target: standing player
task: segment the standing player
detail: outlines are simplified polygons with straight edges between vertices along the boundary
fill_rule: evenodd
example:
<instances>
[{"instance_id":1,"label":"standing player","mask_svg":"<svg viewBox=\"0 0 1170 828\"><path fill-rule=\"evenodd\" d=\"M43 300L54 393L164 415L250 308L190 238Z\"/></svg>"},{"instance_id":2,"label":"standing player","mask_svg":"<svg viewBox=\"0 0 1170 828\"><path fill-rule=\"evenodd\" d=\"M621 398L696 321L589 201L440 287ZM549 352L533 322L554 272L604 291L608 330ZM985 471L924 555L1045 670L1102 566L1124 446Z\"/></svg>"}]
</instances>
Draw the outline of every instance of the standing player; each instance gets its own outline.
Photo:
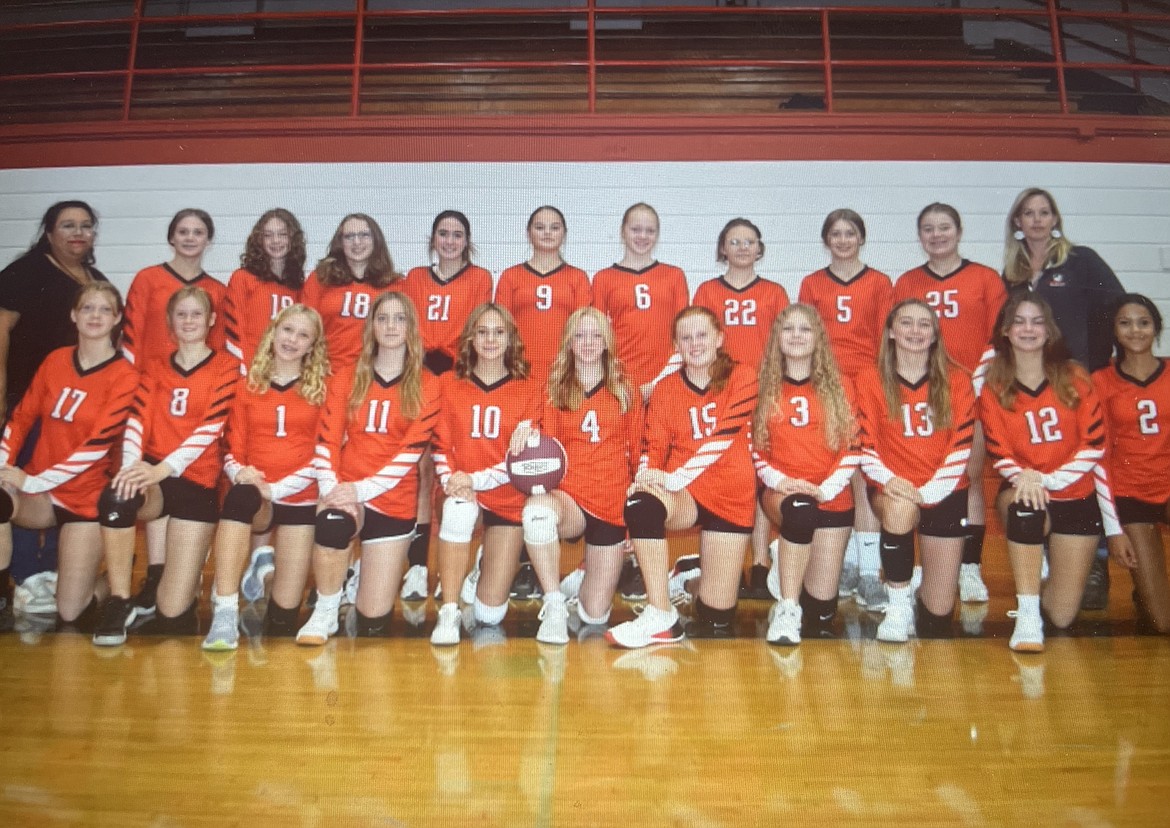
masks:
<instances>
[{"instance_id":1,"label":"standing player","mask_svg":"<svg viewBox=\"0 0 1170 828\"><path fill-rule=\"evenodd\" d=\"M567 229L565 218L559 209L546 205L536 209L529 217L526 231L534 254L528 261L508 268L501 274L495 293L495 302L508 310L515 320L531 369L532 381L543 390L546 386L551 365L557 354L564 325L572 312L591 303L593 294L586 272L565 263L561 255ZM518 598L534 597L538 592L535 575L525 550L522 566L511 594Z\"/></svg>"},{"instance_id":2,"label":"standing player","mask_svg":"<svg viewBox=\"0 0 1170 828\"><path fill-rule=\"evenodd\" d=\"M106 282L94 282L80 289L71 312L78 334L78 345L55 350L42 364L4 430L0 446L0 567L6 577L12 552L11 525L36 529L61 526L56 601L59 620L65 623L91 624L97 611L95 594L101 562L101 540L96 507L98 495L109 479L112 463L110 448L122 432L139 375L115 348L112 340L122 316L122 300L115 287ZM38 419L42 433L30 460L22 469L14 462ZM12 627L9 607L5 626Z\"/></svg>"},{"instance_id":3,"label":"standing player","mask_svg":"<svg viewBox=\"0 0 1170 828\"><path fill-rule=\"evenodd\" d=\"M1068 357L1047 302L1034 295L1013 296L1004 308L992 362L981 395L981 412L994 465L1006 482L997 502L1006 531L1017 596L1016 624L1009 645L1015 651L1038 652L1045 648L1041 610L1055 627L1065 629L1076 619L1102 527L1116 556L1132 560L1133 551L1119 525L1103 465L1106 437L1103 412L1087 372ZM1041 568L1044 542L1048 543L1050 566L1048 578L1042 583Z\"/></svg>"},{"instance_id":4,"label":"standing player","mask_svg":"<svg viewBox=\"0 0 1170 828\"><path fill-rule=\"evenodd\" d=\"M637 393L624 377L621 365L614 356L614 333L603 313L592 307L575 310L566 324L559 353L553 364L548 394L537 428L562 442L568 459L566 476L553 492L531 495L522 509L524 539L545 596L537 640L552 644L568 643L566 601L558 586L561 537L585 539L583 574L578 593L577 614L584 624L600 625L607 623L623 560L622 548L626 535L622 512L633 469L641 407ZM516 440L522 444L532 430L521 427Z\"/></svg>"},{"instance_id":5,"label":"standing player","mask_svg":"<svg viewBox=\"0 0 1170 828\"><path fill-rule=\"evenodd\" d=\"M134 398L123 441L121 469L101 493L98 504L111 595L104 604L93 638L96 645L116 645L125 642L126 630L137 614L129 599L137 521L169 516L166 535L167 560L158 587L158 630L166 633L191 633L197 627L196 602L199 580L218 518L217 485L222 468L221 437L240 377L236 359L207 346L207 338L215 317L209 295L198 286L187 286L172 294L166 315L178 347L169 360L144 373Z\"/></svg>"},{"instance_id":6,"label":"standing player","mask_svg":"<svg viewBox=\"0 0 1170 828\"><path fill-rule=\"evenodd\" d=\"M142 372L151 370L159 364L165 364L173 352L174 346L167 309L170 298L182 287L193 286L203 289L210 299L213 315L223 308L227 287L203 271L202 259L216 232L210 214L200 209L187 208L176 213L168 226L167 239L175 254L170 262L146 268L136 275L127 294L122 346L126 358ZM148 562L146 579L134 599L137 615L144 617L155 613L155 598L166 555L166 520L148 523L146 531ZM208 345L218 351L224 347L226 339L223 326L215 326L208 335Z\"/></svg>"},{"instance_id":7,"label":"standing player","mask_svg":"<svg viewBox=\"0 0 1170 828\"><path fill-rule=\"evenodd\" d=\"M696 525L701 527L700 564L703 572L695 600L696 618L689 631L696 637L731 637L744 555L755 509L743 493L754 491L755 481L748 436L757 393L754 369L735 363L723 348L724 334L718 317L707 308L691 307L677 315L674 326L675 345L683 360L683 368L656 385L648 407L643 455L623 512L646 583L648 604L638 618L611 628L606 635L610 642L629 649L678 640L685 636L669 597L666 530L680 530Z\"/></svg>"},{"instance_id":8,"label":"standing player","mask_svg":"<svg viewBox=\"0 0 1170 828\"><path fill-rule=\"evenodd\" d=\"M355 606L358 636L381 636L389 633L391 612L407 566L407 555L415 527L418 492L418 459L428 445L439 414L439 380L424 368L423 348L415 306L401 293L384 293L376 300L365 327L362 350L354 371L332 383L317 449L322 511L317 515L313 567L320 596L311 617L296 635L298 644L321 645L338 629L338 614L350 544L355 537L360 538L362 566Z\"/></svg>"},{"instance_id":9,"label":"standing player","mask_svg":"<svg viewBox=\"0 0 1170 828\"><path fill-rule=\"evenodd\" d=\"M265 622L268 634L292 634L308 570L317 497L316 475L313 469L314 449L329 368L320 316L313 310L297 303L279 312L259 341L244 386L236 394L227 425L227 452L223 469L231 485L224 498L215 539L215 584L211 598L213 618L202 648L209 650L233 650L238 646L239 596L237 589L247 555L251 532L275 532L275 574Z\"/></svg>"},{"instance_id":10,"label":"standing player","mask_svg":"<svg viewBox=\"0 0 1170 828\"><path fill-rule=\"evenodd\" d=\"M680 268L656 261L652 256L659 237L659 217L653 207L643 202L628 207L623 216L621 230L624 253L621 261L595 274L592 287L593 305L607 315L612 324L617 348L616 357L621 360L623 369L638 390L643 401L648 401L654 379L673 354L671 325L676 315L689 303L689 293L684 272Z\"/></svg>"},{"instance_id":11,"label":"standing player","mask_svg":"<svg viewBox=\"0 0 1170 828\"><path fill-rule=\"evenodd\" d=\"M280 312L297 302L305 279L304 267L306 258L305 235L297 218L285 208L275 208L265 212L252 228L246 240L244 253L240 256L241 266L230 277L223 305L224 327L227 350L241 361L241 374L247 374L260 339Z\"/></svg>"},{"instance_id":12,"label":"standing player","mask_svg":"<svg viewBox=\"0 0 1170 828\"><path fill-rule=\"evenodd\" d=\"M784 287L755 273L755 264L763 258L765 247L759 228L746 218L737 218L728 222L721 231L717 241L717 261L728 265L724 276L703 282L696 291L693 302L695 306L707 308L720 319L725 338L725 349L732 359L756 370L763 358L771 326L778 315L790 302ZM741 590L741 596L762 599L769 598L766 583L769 565L768 546L771 528L764 514L757 509L751 543L753 558L750 578Z\"/></svg>"},{"instance_id":13,"label":"standing player","mask_svg":"<svg viewBox=\"0 0 1170 828\"><path fill-rule=\"evenodd\" d=\"M363 213L352 213L343 219L331 239L327 255L305 281L301 295L301 302L318 311L323 321L330 362L335 371L349 370L354 364L361 349L363 328L370 309L378 294L397 285L403 279L396 271L382 231L374 219Z\"/></svg>"},{"instance_id":14,"label":"standing player","mask_svg":"<svg viewBox=\"0 0 1170 828\"><path fill-rule=\"evenodd\" d=\"M800 643L802 619L807 610L812 627L827 625L836 612L841 565L853 520L853 498L850 483L857 469L859 457L850 388L842 380L823 324L813 307L801 303L787 307L774 323L759 378L760 400L754 416L753 453L758 477L765 487L759 499L764 512L780 532L776 569L780 596L766 635L770 643L794 645Z\"/></svg>"},{"instance_id":15,"label":"standing player","mask_svg":"<svg viewBox=\"0 0 1170 828\"><path fill-rule=\"evenodd\" d=\"M436 469L448 499L444 502L439 538L440 583L444 597L430 641L437 645L455 645L460 639L460 611L456 601L468 566L471 539L482 511L484 528L482 565L474 600L474 618L484 626L498 625L506 615L510 585L516 575L523 538L522 519L525 496L511 485L504 466L510 442L521 423L528 424L539 414L542 389L530 379L523 341L507 308L489 302L473 310L461 334L454 370L443 378L441 415L436 427L434 454Z\"/></svg>"},{"instance_id":16,"label":"standing player","mask_svg":"<svg viewBox=\"0 0 1170 828\"><path fill-rule=\"evenodd\" d=\"M434 218L429 242L432 264L410 270L400 289L414 303L424 350L424 364L435 377L449 372L454 364L458 339L465 321L473 309L492 299L492 276L487 270L471 263L475 251L468 218L461 211L445 210ZM419 494L416 533L410 547L409 558L410 566L403 581L402 600L423 601L428 593L428 576L427 565L434 493L434 465L428 449L419 465Z\"/></svg>"},{"instance_id":17,"label":"standing player","mask_svg":"<svg viewBox=\"0 0 1170 828\"><path fill-rule=\"evenodd\" d=\"M1163 544L1159 524L1170 523L1170 377L1166 360L1153 355L1153 346L1160 337L1164 321L1155 303L1141 294L1125 294L1117 304L1113 318L1118 357L1115 363L1092 374L1096 395L1102 400L1108 437L1107 458L1119 519L1136 557L1117 561L1132 571L1140 611L1162 635L1170 632L1170 595Z\"/></svg>"},{"instance_id":18,"label":"standing player","mask_svg":"<svg viewBox=\"0 0 1170 828\"><path fill-rule=\"evenodd\" d=\"M870 499L881 524L881 556L890 604L876 634L879 640L904 643L915 630L914 592L911 582L915 558L914 535L918 532L924 578L917 595L918 635L925 637L949 637L967 521L967 468L974 431L974 397L969 374L949 360L935 309L915 298L899 301L887 316L877 366L860 373L857 380L857 403L863 443L862 470L876 488Z\"/></svg>"},{"instance_id":19,"label":"standing player","mask_svg":"<svg viewBox=\"0 0 1170 828\"><path fill-rule=\"evenodd\" d=\"M875 365L882 332L881 325L893 303L893 284L886 274L871 268L861 261L860 252L866 240L866 229L862 217L852 209L842 208L830 212L822 224L821 238L831 257L830 265L803 278L799 292L800 301L816 308L822 319L842 374L852 380L862 370ZM839 588L840 598L856 594L858 604L879 611L885 609L887 598L880 577L880 525L868 503L863 476L858 472L852 481L857 520L847 550Z\"/></svg>"},{"instance_id":20,"label":"standing player","mask_svg":"<svg viewBox=\"0 0 1170 828\"><path fill-rule=\"evenodd\" d=\"M894 300L899 301L909 298L919 299L935 310L939 318L941 334L949 356L974 376L976 394L982 384L980 362L990 357L990 344L994 334L997 316L1006 299L1006 292L1002 281L993 269L960 257L959 246L962 234L961 218L955 207L937 202L927 205L919 214L917 222L919 240L928 257L926 264L901 275L894 285ZM967 473L973 483L968 490L968 531L964 541L963 560L959 583L960 599L965 602L985 603L989 597L980 571L985 531L986 507L982 483L986 454L981 425L977 423Z\"/></svg>"}]
</instances>

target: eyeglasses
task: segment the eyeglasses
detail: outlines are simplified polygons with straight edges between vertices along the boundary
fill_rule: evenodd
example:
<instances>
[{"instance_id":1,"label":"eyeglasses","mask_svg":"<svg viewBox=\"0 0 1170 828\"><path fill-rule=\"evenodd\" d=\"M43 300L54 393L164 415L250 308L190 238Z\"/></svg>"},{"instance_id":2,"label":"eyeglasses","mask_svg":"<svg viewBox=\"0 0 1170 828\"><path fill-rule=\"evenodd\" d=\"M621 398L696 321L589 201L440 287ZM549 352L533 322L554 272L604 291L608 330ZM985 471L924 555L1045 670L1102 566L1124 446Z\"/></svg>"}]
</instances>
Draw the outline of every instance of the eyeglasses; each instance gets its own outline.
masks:
<instances>
[{"instance_id":1,"label":"eyeglasses","mask_svg":"<svg viewBox=\"0 0 1170 828\"><path fill-rule=\"evenodd\" d=\"M361 231L357 232L344 233L342 236L343 240L347 242L362 241L368 241L372 239L372 233L368 231Z\"/></svg>"},{"instance_id":2,"label":"eyeglasses","mask_svg":"<svg viewBox=\"0 0 1170 828\"><path fill-rule=\"evenodd\" d=\"M758 245L758 240L750 239L728 239L727 244L733 248L752 248Z\"/></svg>"},{"instance_id":3,"label":"eyeglasses","mask_svg":"<svg viewBox=\"0 0 1170 828\"><path fill-rule=\"evenodd\" d=\"M57 226L57 230L67 234L72 234L79 233L83 235L93 235L96 231L94 225L89 223L78 224L74 222L65 222Z\"/></svg>"}]
</instances>

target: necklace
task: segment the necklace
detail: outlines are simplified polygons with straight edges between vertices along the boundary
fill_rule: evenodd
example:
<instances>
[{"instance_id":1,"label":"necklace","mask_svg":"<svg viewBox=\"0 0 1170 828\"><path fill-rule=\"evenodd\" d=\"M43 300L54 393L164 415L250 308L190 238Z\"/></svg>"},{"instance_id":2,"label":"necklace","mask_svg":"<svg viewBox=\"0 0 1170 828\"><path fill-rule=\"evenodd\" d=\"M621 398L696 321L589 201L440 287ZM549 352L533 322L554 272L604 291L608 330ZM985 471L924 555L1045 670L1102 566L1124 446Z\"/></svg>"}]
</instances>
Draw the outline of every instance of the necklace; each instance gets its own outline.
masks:
<instances>
[{"instance_id":1,"label":"necklace","mask_svg":"<svg viewBox=\"0 0 1170 828\"><path fill-rule=\"evenodd\" d=\"M48 259L59 270L79 284L83 286L88 284L93 280L87 265L79 264L80 272L67 267L59 261L50 253L45 253Z\"/></svg>"}]
</instances>

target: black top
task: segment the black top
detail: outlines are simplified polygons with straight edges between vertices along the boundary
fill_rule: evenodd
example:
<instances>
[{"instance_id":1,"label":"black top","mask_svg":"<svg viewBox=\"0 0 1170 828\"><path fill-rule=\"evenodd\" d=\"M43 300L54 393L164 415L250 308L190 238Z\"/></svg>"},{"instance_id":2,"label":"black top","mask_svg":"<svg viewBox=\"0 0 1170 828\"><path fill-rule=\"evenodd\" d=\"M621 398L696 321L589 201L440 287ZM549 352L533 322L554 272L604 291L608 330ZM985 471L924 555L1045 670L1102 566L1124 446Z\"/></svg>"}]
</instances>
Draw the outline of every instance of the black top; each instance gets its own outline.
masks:
<instances>
[{"instance_id":1,"label":"black top","mask_svg":"<svg viewBox=\"0 0 1170 828\"><path fill-rule=\"evenodd\" d=\"M0 308L18 313L19 318L10 335L7 363L7 411L11 412L24 394L44 359L56 348L77 344L77 330L69 315L79 287L77 282L53 264L44 253L34 251L22 255L0 272ZM104 275L90 265L89 272L95 280L107 281Z\"/></svg>"},{"instance_id":2,"label":"black top","mask_svg":"<svg viewBox=\"0 0 1170 828\"><path fill-rule=\"evenodd\" d=\"M1116 275L1098 254L1089 247L1075 246L1062 266L1045 268L1033 287L1027 283L1008 287L1013 295L1023 291L1033 291L1046 300L1052 308L1056 323L1072 356L1092 372L1108 364L1114 340L1110 315L1114 301L1125 292Z\"/></svg>"}]
</instances>

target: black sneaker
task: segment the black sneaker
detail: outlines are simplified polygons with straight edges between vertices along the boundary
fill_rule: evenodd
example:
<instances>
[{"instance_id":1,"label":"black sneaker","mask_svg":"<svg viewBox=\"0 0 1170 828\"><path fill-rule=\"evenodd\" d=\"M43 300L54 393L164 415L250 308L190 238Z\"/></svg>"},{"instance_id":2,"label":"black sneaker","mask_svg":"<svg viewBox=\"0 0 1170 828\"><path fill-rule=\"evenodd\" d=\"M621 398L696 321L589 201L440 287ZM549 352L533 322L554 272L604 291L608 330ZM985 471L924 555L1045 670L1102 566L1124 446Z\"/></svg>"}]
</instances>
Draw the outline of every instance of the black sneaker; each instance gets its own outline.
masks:
<instances>
[{"instance_id":1,"label":"black sneaker","mask_svg":"<svg viewBox=\"0 0 1170 828\"><path fill-rule=\"evenodd\" d=\"M716 623L702 618L694 618L686 624L685 631L688 638L699 639L730 639L736 637L731 623Z\"/></svg>"},{"instance_id":2,"label":"black sneaker","mask_svg":"<svg viewBox=\"0 0 1170 828\"><path fill-rule=\"evenodd\" d=\"M152 617L156 613L157 605L157 591L161 577L153 577L148 574L141 588L131 601L137 617L144 618Z\"/></svg>"},{"instance_id":3,"label":"black sneaker","mask_svg":"<svg viewBox=\"0 0 1170 828\"><path fill-rule=\"evenodd\" d=\"M100 646L115 646L123 644L126 640L126 632L136 615L136 608L129 600L111 595L103 605L101 613L93 635L93 644Z\"/></svg>"},{"instance_id":4,"label":"black sneaker","mask_svg":"<svg viewBox=\"0 0 1170 828\"><path fill-rule=\"evenodd\" d=\"M544 595L540 586L533 566L527 562L522 564L511 586L510 598L522 601L539 599Z\"/></svg>"},{"instance_id":5,"label":"black sneaker","mask_svg":"<svg viewBox=\"0 0 1170 828\"><path fill-rule=\"evenodd\" d=\"M1081 610L1097 611L1106 609L1108 604L1110 581L1107 560L1098 557L1094 559L1089 572L1081 603Z\"/></svg>"},{"instance_id":6,"label":"black sneaker","mask_svg":"<svg viewBox=\"0 0 1170 828\"><path fill-rule=\"evenodd\" d=\"M769 572L769 567L761 564L753 564L750 571L750 578L741 578L739 593L740 599L764 600L773 600L767 586L767 580Z\"/></svg>"},{"instance_id":7,"label":"black sneaker","mask_svg":"<svg viewBox=\"0 0 1170 828\"><path fill-rule=\"evenodd\" d=\"M633 558L626 557L619 580L618 589L622 598L628 601L637 600L644 600L646 596L646 589L643 575Z\"/></svg>"}]
</instances>

